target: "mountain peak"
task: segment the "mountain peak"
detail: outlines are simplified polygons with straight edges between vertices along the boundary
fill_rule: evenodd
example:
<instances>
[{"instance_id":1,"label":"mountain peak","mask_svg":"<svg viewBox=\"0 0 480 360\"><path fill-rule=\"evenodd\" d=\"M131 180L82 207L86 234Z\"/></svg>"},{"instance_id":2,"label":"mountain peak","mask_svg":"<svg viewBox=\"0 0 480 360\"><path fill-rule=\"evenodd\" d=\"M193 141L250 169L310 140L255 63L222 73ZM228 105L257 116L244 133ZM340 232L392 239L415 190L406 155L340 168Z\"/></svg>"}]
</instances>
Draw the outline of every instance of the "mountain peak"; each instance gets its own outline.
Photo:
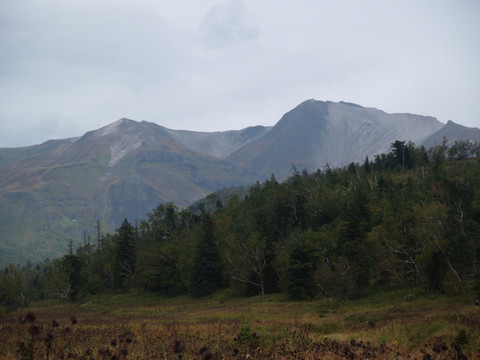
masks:
<instances>
[{"instance_id":1,"label":"mountain peak","mask_svg":"<svg viewBox=\"0 0 480 360\"><path fill-rule=\"evenodd\" d=\"M480 129L471 127L466 127L456 123L451 120L447 120L449 121L440 129L436 132L430 135L422 144L428 148L433 146L440 145L446 138L448 146L456 141L471 140L476 141L480 141Z\"/></svg>"},{"instance_id":2,"label":"mountain peak","mask_svg":"<svg viewBox=\"0 0 480 360\"><path fill-rule=\"evenodd\" d=\"M348 106L360 108L364 108L362 106L354 103L342 101L341 101L338 103Z\"/></svg>"},{"instance_id":3,"label":"mountain peak","mask_svg":"<svg viewBox=\"0 0 480 360\"><path fill-rule=\"evenodd\" d=\"M138 127L140 124L139 122L126 118L122 118L118 120L101 128L96 130L90 131L84 134L79 140L89 140L107 136L114 134L121 133L126 133L132 130L138 129Z\"/></svg>"},{"instance_id":4,"label":"mountain peak","mask_svg":"<svg viewBox=\"0 0 480 360\"><path fill-rule=\"evenodd\" d=\"M102 131L102 136L108 135L119 131L124 131L130 128L136 127L136 126L140 124L136 121L126 118L122 118L118 120L100 129L98 129Z\"/></svg>"},{"instance_id":5,"label":"mountain peak","mask_svg":"<svg viewBox=\"0 0 480 360\"><path fill-rule=\"evenodd\" d=\"M448 120L446 124L443 126L447 129L458 129L469 130L473 130L477 129L478 131L478 128L471 127L467 127L454 122L455 121L449 120Z\"/></svg>"}]
</instances>

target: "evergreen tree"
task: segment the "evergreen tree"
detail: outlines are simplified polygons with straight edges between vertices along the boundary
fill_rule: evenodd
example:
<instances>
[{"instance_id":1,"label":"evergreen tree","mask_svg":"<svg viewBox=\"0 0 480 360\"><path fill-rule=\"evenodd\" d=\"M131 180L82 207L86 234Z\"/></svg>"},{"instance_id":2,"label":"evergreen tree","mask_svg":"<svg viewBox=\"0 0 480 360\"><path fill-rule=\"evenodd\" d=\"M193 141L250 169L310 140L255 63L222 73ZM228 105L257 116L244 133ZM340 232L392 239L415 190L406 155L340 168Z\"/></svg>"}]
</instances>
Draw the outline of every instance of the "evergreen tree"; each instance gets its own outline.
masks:
<instances>
[{"instance_id":1,"label":"evergreen tree","mask_svg":"<svg viewBox=\"0 0 480 360\"><path fill-rule=\"evenodd\" d=\"M290 261L288 269L287 278L288 283L287 292L291 298L304 300L314 296L315 292L315 284L313 278L315 259L312 249L305 244L303 240L298 240L294 246L294 248L290 255Z\"/></svg>"},{"instance_id":2,"label":"evergreen tree","mask_svg":"<svg viewBox=\"0 0 480 360\"><path fill-rule=\"evenodd\" d=\"M366 194L366 189L359 185L358 189L354 189L348 202L343 214L344 219L340 227L340 254L347 258L354 283L354 296L359 296L369 285L370 279L375 262L374 255L374 250L370 244L367 244L367 237L370 230L370 213L368 207L368 200Z\"/></svg>"},{"instance_id":3,"label":"evergreen tree","mask_svg":"<svg viewBox=\"0 0 480 360\"><path fill-rule=\"evenodd\" d=\"M82 262L80 257L72 254L68 254L63 257L60 266L64 273L65 273L69 283L70 289L68 295L71 301L76 300L79 293L81 289L82 283L81 272L82 274Z\"/></svg>"},{"instance_id":4,"label":"evergreen tree","mask_svg":"<svg viewBox=\"0 0 480 360\"><path fill-rule=\"evenodd\" d=\"M134 274L135 270L136 261L134 229L126 218L118 230L115 252L115 258L113 266L114 286L116 288L122 288L125 284L125 280L129 278Z\"/></svg>"},{"instance_id":5,"label":"evergreen tree","mask_svg":"<svg viewBox=\"0 0 480 360\"><path fill-rule=\"evenodd\" d=\"M405 141L400 141L398 140L391 144L392 151L396 164L404 168L408 168L408 169L412 168L413 164L412 153L414 150L413 143L409 142L406 146Z\"/></svg>"},{"instance_id":6,"label":"evergreen tree","mask_svg":"<svg viewBox=\"0 0 480 360\"><path fill-rule=\"evenodd\" d=\"M194 256L194 260L193 271L191 279L191 292L193 296L198 297L208 295L219 289L221 281L220 266L219 268L220 260L219 252L214 233L214 223L209 213L206 213L201 226L201 235L197 243Z\"/></svg>"},{"instance_id":7,"label":"evergreen tree","mask_svg":"<svg viewBox=\"0 0 480 360\"><path fill-rule=\"evenodd\" d=\"M167 295L172 295L182 290L181 286L182 284L179 273L177 252L178 244L162 244L161 246L155 241L150 240L148 243L143 243L142 248L137 254L137 268L134 279L136 287L145 290L158 292Z\"/></svg>"},{"instance_id":8,"label":"evergreen tree","mask_svg":"<svg viewBox=\"0 0 480 360\"><path fill-rule=\"evenodd\" d=\"M366 173L370 173L371 171L371 166L368 156L366 156L364 164L364 169Z\"/></svg>"},{"instance_id":9,"label":"evergreen tree","mask_svg":"<svg viewBox=\"0 0 480 360\"><path fill-rule=\"evenodd\" d=\"M22 275L11 263L5 268L0 284L0 299L3 304L7 305L7 312L16 310L20 306L24 306L22 292L22 284L23 282Z\"/></svg>"},{"instance_id":10,"label":"evergreen tree","mask_svg":"<svg viewBox=\"0 0 480 360\"><path fill-rule=\"evenodd\" d=\"M216 194L212 194L196 210L179 210L173 203L161 204L133 229L126 219L115 234L100 237L100 225L97 221L97 246L90 245L85 232L83 246L73 255L72 245L68 256L38 265L11 266L0 273L0 302L12 309L46 297L52 297L76 299L82 291L97 294L108 288L124 289L133 283L137 289L174 294L190 289L194 296L210 294L223 285L221 275L224 267L233 280L252 285L244 289L250 294L269 293L282 290L297 298L308 298L316 293L329 297L345 298L362 295L362 291L373 287L405 287L423 284L427 290L455 294L473 288L480 294L480 160L470 158L480 155L478 144L456 142L449 150L445 140L441 145L427 151L401 141L394 142L390 153L375 156L373 161L366 157L363 167L353 163L344 168L319 170L312 174L295 170L288 181L279 184L273 175L270 180L253 185L244 199L236 195L223 205Z\"/></svg>"}]
</instances>

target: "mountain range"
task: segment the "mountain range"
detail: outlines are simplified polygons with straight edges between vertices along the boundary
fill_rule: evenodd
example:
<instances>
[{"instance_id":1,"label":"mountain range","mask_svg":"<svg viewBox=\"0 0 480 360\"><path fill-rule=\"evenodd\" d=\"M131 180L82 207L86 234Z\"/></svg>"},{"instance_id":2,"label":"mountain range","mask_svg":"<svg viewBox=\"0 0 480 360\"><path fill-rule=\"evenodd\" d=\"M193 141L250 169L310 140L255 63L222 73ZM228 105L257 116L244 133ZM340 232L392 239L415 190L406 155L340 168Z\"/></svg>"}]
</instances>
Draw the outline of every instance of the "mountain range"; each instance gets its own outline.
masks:
<instances>
[{"instance_id":1,"label":"mountain range","mask_svg":"<svg viewBox=\"0 0 480 360\"><path fill-rule=\"evenodd\" d=\"M291 175L292 167L314 171L319 168L345 166L352 162L363 162L365 157L388 152L394 140L408 141L428 147L441 143L445 137L449 142L468 139L480 141L480 130L459 125L450 121L444 124L432 117L409 114L388 114L380 110L349 103L307 100L284 115L274 127L255 126L244 129L221 132L199 132L169 129L151 122L122 119L97 130L90 131L79 137L49 141L29 147L0 149L0 264L15 263L55 257L65 253L69 239L79 240L86 235L96 233L97 218L101 220L103 233L115 229L125 217L132 222L143 217L160 203L171 201L182 207L223 188L249 184L269 178L273 174L281 181Z\"/></svg>"}]
</instances>

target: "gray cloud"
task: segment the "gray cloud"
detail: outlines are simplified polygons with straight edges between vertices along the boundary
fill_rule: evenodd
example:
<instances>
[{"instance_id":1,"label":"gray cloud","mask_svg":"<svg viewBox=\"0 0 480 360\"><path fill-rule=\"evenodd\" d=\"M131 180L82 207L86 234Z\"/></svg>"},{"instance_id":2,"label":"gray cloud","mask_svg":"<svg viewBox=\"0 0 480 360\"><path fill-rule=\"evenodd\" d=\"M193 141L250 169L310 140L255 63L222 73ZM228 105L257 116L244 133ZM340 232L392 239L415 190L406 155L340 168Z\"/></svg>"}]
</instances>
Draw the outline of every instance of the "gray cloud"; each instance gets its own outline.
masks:
<instances>
[{"instance_id":1,"label":"gray cloud","mask_svg":"<svg viewBox=\"0 0 480 360\"><path fill-rule=\"evenodd\" d=\"M258 37L260 33L260 28L255 22L251 13L249 13L242 0L230 0L223 3L214 5L208 12L203 20L200 29L201 37L207 49L217 49L232 46L238 43L251 41Z\"/></svg>"},{"instance_id":2,"label":"gray cloud","mask_svg":"<svg viewBox=\"0 0 480 360\"><path fill-rule=\"evenodd\" d=\"M478 44L480 3L467 0L452 2L445 0L387 2L380 0L364 2L345 0L334 2L311 0L296 2L285 0L218 0L166 2L143 0L134 3L126 0L70 0L20 1L0 0L0 147L29 145L53 138L76 136L124 117L155 122L171 128L212 131L241 128L257 124L272 125L286 112L305 99L343 100L380 108L388 112L407 112L436 116L442 123L450 119L468 126L480 126L480 68L480 51Z\"/></svg>"}]
</instances>

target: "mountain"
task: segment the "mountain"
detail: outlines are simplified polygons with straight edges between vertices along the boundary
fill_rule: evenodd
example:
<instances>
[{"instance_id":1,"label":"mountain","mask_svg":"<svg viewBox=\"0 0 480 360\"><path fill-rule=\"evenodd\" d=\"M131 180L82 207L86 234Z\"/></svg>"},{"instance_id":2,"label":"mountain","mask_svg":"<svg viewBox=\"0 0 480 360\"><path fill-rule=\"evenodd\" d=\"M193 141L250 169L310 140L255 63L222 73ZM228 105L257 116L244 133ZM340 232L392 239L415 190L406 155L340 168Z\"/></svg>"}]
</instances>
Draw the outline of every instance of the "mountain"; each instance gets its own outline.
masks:
<instances>
[{"instance_id":1,"label":"mountain","mask_svg":"<svg viewBox=\"0 0 480 360\"><path fill-rule=\"evenodd\" d=\"M396 140L408 140L420 145L425 138L442 128L443 124L435 118L409 114L388 114L380 110L343 102L339 103L308 100L284 115L278 123L265 135L250 142L229 156L226 160L237 164L245 170L252 172L263 178L268 178L273 173L280 179L285 179L291 172L293 163L299 169L313 170L323 168L327 164L332 167L345 166L352 162L363 162L367 156L388 152L391 144Z\"/></svg>"},{"instance_id":2,"label":"mountain","mask_svg":"<svg viewBox=\"0 0 480 360\"><path fill-rule=\"evenodd\" d=\"M126 217L132 222L143 217L160 203L171 201L182 207L223 188L235 186L241 187L274 175L284 181L291 173L293 167L314 171L319 168L343 166L353 162L363 162L365 157L387 152L395 140L411 141L417 144L440 144L444 137L455 139L479 139L480 129L466 127L450 122L444 125L435 118L410 114L388 114L380 110L349 103L307 100L288 112L272 127L256 126L245 129L211 133L169 129L151 122L122 119L100 129L88 132L79 137L48 141L39 145L9 149L0 149L0 265L10 262L21 262L59 256L65 252L70 238L78 242L86 234L96 234L97 219L101 219L102 233L114 230Z\"/></svg>"},{"instance_id":3,"label":"mountain","mask_svg":"<svg viewBox=\"0 0 480 360\"><path fill-rule=\"evenodd\" d=\"M37 258L57 256L64 252L69 238L81 239L84 229L92 234L96 219L101 219L108 231L117 227L125 217L132 220L145 217L146 213L162 202L173 201L183 206L221 188L243 184L234 167L221 159L190 150L172 139L169 131L158 125L146 122L139 123L128 119L123 119L98 130L89 132L78 138L49 141L41 145L17 149L0 149L0 264L9 261L21 261L32 256L31 250L35 248Z\"/></svg>"},{"instance_id":4,"label":"mountain","mask_svg":"<svg viewBox=\"0 0 480 360\"><path fill-rule=\"evenodd\" d=\"M467 127L457 124L450 120L445 125L437 131L429 136L423 141L423 145L427 148L438 145L442 144L445 138L447 145L450 145L456 141L469 140L480 142L480 129L477 128Z\"/></svg>"},{"instance_id":5,"label":"mountain","mask_svg":"<svg viewBox=\"0 0 480 360\"><path fill-rule=\"evenodd\" d=\"M255 126L237 131L213 132L197 132L181 130L176 130L164 129L170 138L187 148L193 151L224 159L234 152L253 140L262 136L268 132L272 127Z\"/></svg>"}]
</instances>

